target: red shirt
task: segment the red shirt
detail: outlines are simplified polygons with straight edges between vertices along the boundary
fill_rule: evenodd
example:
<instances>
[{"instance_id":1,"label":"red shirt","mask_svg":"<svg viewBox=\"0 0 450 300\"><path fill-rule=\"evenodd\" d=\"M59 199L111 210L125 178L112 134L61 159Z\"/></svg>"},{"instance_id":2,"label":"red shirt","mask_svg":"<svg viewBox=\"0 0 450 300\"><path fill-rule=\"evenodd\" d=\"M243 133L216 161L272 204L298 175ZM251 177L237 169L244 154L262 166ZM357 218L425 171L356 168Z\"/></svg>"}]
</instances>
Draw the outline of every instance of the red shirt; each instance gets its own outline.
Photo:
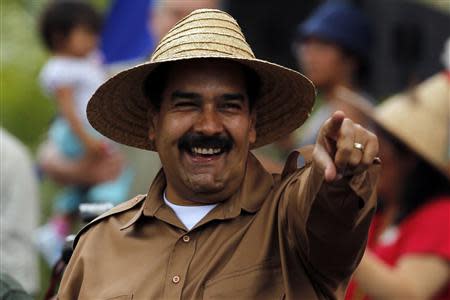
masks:
<instances>
[{"instance_id":1,"label":"red shirt","mask_svg":"<svg viewBox=\"0 0 450 300\"><path fill-rule=\"evenodd\" d=\"M450 262L450 197L445 197L434 200L420 208L409 216L394 229L388 229L384 233L377 241L373 241L373 234L369 235L369 249L387 264L393 267L404 256L410 254L430 254L438 256ZM347 291L346 300L352 300L369 299L366 295L366 298L360 289L358 291L356 282L352 280ZM437 293L433 299L438 300L450 299L450 281L441 293ZM380 218L375 218L372 227L372 233L380 223Z\"/></svg>"}]
</instances>

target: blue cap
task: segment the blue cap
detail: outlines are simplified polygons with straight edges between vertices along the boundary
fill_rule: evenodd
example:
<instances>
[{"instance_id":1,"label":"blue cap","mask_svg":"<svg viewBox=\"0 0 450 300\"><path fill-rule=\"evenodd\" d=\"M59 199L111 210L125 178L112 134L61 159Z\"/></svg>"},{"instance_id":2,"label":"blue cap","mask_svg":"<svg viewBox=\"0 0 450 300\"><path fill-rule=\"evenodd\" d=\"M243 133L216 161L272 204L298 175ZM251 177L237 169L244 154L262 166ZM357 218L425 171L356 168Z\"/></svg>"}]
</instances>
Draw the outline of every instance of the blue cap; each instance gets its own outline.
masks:
<instances>
[{"instance_id":1,"label":"blue cap","mask_svg":"<svg viewBox=\"0 0 450 300\"><path fill-rule=\"evenodd\" d=\"M304 22L299 25L297 29L297 38L303 39L311 37L315 37L327 41L335 43L339 46L354 53L362 58L367 57L369 52L371 40L371 32L369 22L366 16L359 10L351 4L340 1L331 1L322 5Z\"/></svg>"}]
</instances>

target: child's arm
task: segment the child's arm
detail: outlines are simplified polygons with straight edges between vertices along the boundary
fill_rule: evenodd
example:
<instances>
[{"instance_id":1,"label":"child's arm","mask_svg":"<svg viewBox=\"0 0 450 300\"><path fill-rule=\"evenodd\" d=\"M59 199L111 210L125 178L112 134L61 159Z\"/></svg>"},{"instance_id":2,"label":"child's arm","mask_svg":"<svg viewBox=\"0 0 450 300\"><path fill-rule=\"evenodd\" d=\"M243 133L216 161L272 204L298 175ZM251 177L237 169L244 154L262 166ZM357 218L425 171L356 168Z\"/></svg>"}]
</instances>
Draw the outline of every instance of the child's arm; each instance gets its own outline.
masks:
<instances>
[{"instance_id":1,"label":"child's arm","mask_svg":"<svg viewBox=\"0 0 450 300\"><path fill-rule=\"evenodd\" d=\"M59 111L63 117L69 124L72 130L75 134L85 146L87 155L103 155L106 151L104 143L92 137L86 130L76 111L73 96L73 92L72 88L68 87L60 87L55 90L56 101Z\"/></svg>"}]
</instances>

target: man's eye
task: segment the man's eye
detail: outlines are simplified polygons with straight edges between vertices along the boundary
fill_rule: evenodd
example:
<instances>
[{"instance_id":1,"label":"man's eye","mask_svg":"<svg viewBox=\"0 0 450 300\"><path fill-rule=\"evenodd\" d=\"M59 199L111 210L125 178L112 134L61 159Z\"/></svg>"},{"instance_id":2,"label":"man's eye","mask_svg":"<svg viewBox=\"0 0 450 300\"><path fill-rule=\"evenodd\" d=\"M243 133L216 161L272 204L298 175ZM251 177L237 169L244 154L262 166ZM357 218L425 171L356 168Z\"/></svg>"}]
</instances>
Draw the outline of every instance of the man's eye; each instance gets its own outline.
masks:
<instances>
[{"instance_id":1,"label":"man's eye","mask_svg":"<svg viewBox=\"0 0 450 300\"><path fill-rule=\"evenodd\" d=\"M223 108L226 109L238 110L242 109L242 105L239 103L228 102L223 104Z\"/></svg>"},{"instance_id":2,"label":"man's eye","mask_svg":"<svg viewBox=\"0 0 450 300\"><path fill-rule=\"evenodd\" d=\"M174 104L175 107L180 108L185 108L194 107L195 105L195 103L194 102L186 101L179 101Z\"/></svg>"}]
</instances>

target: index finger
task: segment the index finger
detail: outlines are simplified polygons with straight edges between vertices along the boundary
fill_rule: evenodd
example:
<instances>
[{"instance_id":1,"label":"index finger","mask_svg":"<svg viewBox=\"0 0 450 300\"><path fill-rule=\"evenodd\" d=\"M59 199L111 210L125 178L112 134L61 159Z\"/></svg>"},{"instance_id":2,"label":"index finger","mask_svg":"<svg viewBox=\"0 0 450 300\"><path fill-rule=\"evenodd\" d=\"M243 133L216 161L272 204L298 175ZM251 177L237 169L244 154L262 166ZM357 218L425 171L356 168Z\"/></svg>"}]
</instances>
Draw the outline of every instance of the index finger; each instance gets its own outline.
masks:
<instances>
[{"instance_id":1,"label":"index finger","mask_svg":"<svg viewBox=\"0 0 450 300\"><path fill-rule=\"evenodd\" d=\"M336 141L338 137L340 129L345 118L345 114L341 111L336 111L324 124L321 130L321 134L326 137Z\"/></svg>"}]
</instances>

